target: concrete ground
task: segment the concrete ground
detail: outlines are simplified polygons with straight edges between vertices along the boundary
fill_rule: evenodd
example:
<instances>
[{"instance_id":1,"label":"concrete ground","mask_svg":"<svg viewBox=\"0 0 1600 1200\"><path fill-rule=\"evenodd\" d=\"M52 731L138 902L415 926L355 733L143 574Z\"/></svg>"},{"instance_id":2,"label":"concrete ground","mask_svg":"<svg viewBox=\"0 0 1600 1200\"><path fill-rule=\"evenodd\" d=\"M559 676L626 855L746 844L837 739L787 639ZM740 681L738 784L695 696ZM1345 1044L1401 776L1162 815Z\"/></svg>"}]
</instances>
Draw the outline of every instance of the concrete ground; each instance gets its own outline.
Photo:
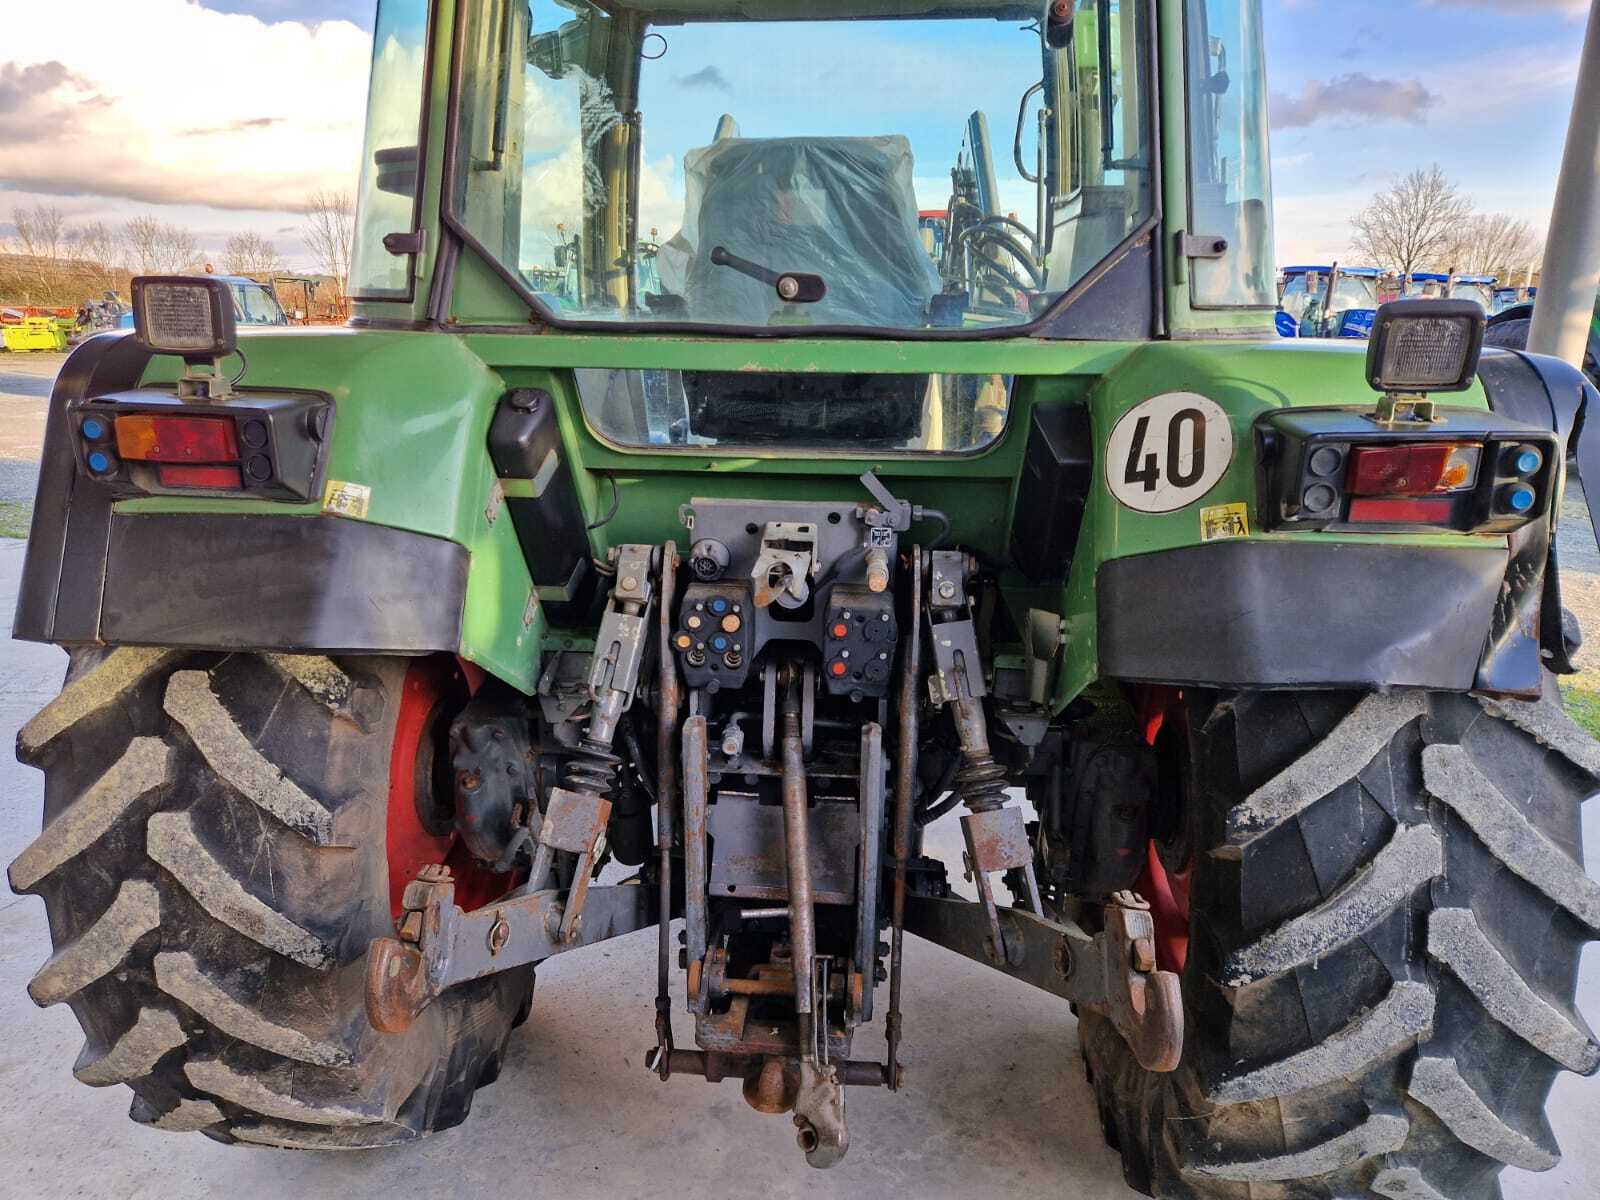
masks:
<instances>
[{"instance_id":1,"label":"concrete ground","mask_svg":"<svg viewBox=\"0 0 1600 1200\"><path fill-rule=\"evenodd\" d=\"M643 931L542 967L533 1019L516 1035L501 1080L478 1094L472 1117L458 1129L408 1148L321 1156L220 1146L200 1136L159 1134L126 1120L127 1090L86 1088L69 1073L83 1038L67 1008L35 1009L24 984L51 953L42 902L0 889L0 1088L0 1200L12 1197L195 1198L459 1196L505 1192L565 1198L691 1194L707 1197L951 1197L1027 1196L1101 1200L1132 1199L1114 1155L1105 1147L1079 1062L1076 1023L1062 1002L910 937L905 994L907 1087L898 1094L860 1088L850 1091L851 1151L841 1166L823 1174L805 1168L787 1119L760 1116L745 1105L734 1082L658 1081L642 1065L652 1039L655 934ZM39 830L42 777L11 757L16 729L58 689L66 656L53 647L6 641L0 654L0 865L8 863ZM1542 1175L1505 1171L1506 1200L1580 1200L1600 1195L1600 1083L1565 1074L1553 1091L1549 1117L1566 1155L1557 1170ZM0 355L0 489L14 452L22 476L37 457L43 410L42 362ZM0 614L13 612L24 543L0 538ZM1584 958L1578 1003L1600 1025L1600 951L1592 945ZM1600 802L1585 812L1586 853L1600 861ZM881 1023L859 1036L859 1056L883 1056ZM953 862L956 838L947 818L930 848ZM678 1041L689 1042L688 1021L678 1015Z\"/></svg>"}]
</instances>

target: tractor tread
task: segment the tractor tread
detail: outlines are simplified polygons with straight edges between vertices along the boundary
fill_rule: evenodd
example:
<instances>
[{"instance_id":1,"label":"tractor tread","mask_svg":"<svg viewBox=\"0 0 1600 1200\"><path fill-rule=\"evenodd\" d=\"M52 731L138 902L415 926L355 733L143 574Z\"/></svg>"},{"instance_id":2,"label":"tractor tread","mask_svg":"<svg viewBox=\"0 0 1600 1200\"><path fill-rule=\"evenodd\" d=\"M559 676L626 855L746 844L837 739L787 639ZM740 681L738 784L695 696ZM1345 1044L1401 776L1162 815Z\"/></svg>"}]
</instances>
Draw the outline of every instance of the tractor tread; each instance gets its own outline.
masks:
<instances>
[{"instance_id":1,"label":"tractor tread","mask_svg":"<svg viewBox=\"0 0 1600 1200\"><path fill-rule=\"evenodd\" d=\"M265 660L287 678L300 686L333 715L348 720L364 729L365 725L354 716L353 705L357 685L341 667L325 655L315 655L275 653L265 655Z\"/></svg>"},{"instance_id":2,"label":"tractor tread","mask_svg":"<svg viewBox=\"0 0 1600 1200\"><path fill-rule=\"evenodd\" d=\"M338 1127L304 1125L286 1121L262 1119L237 1121L230 1128L231 1134L241 1141L257 1145L281 1148L322 1151L346 1151L376 1149L400 1144L417 1139L417 1134L407 1126L386 1122Z\"/></svg>"},{"instance_id":3,"label":"tractor tread","mask_svg":"<svg viewBox=\"0 0 1600 1200\"><path fill-rule=\"evenodd\" d=\"M43 880L103 837L131 807L166 781L170 754L168 746L159 738L141 737L133 739L124 753L85 792L78 802L51 821L11 864L7 872L12 889L21 895L30 892Z\"/></svg>"},{"instance_id":4,"label":"tractor tread","mask_svg":"<svg viewBox=\"0 0 1600 1200\"><path fill-rule=\"evenodd\" d=\"M34 765L41 755L59 736L80 723L114 705L146 679L177 658L178 652L168 649L140 647L119 647L109 652L89 669L66 684L61 692L25 724L19 732L17 742L18 759Z\"/></svg>"},{"instance_id":5,"label":"tractor tread","mask_svg":"<svg viewBox=\"0 0 1600 1200\"><path fill-rule=\"evenodd\" d=\"M157 813L148 822L148 852L208 914L254 942L312 968L324 969L334 965L334 953L324 942L283 915L279 910L246 890L235 875L207 849L196 834L189 812Z\"/></svg>"},{"instance_id":6,"label":"tractor tread","mask_svg":"<svg viewBox=\"0 0 1600 1200\"><path fill-rule=\"evenodd\" d=\"M1380 1171L1374 1178L1371 1188L1372 1192L1389 1200L1449 1200L1430 1184L1417 1167L1391 1167Z\"/></svg>"},{"instance_id":7,"label":"tractor tread","mask_svg":"<svg viewBox=\"0 0 1600 1200\"><path fill-rule=\"evenodd\" d=\"M1408 1089L1409 1095L1434 1113L1459 1141L1494 1159L1530 1171L1548 1171L1559 1163L1559 1153L1553 1145L1543 1145L1505 1124L1461 1075L1456 1061L1450 1057L1422 1056L1415 1063Z\"/></svg>"},{"instance_id":8,"label":"tractor tread","mask_svg":"<svg viewBox=\"0 0 1600 1200\"><path fill-rule=\"evenodd\" d=\"M167 1009L147 1007L141 1009L135 1023L106 1051L97 1054L87 1043L72 1071L79 1081L92 1086L109 1086L130 1081L151 1071L162 1057L186 1043L187 1038L177 1017Z\"/></svg>"},{"instance_id":9,"label":"tractor tread","mask_svg":"<svg viewBox=\"0 0 1600 1200\"><path fill-rule=\"evenodd\" d=\"M346 1095L356 1104L345 1104L320 1098L310 1099L294 1095L293 1086L298 1081L292 1072L284 1072L290 1088L275 1088L267 1080L278 1077L278 1072L263 1074L257 1070L239 1069L217 1058L191 1059L183 1066L190 1083L212 1096L261 1115L311 1125L365 1125L392 1117L393 1113L359 1103L372 1098L352 1090Z\"/></svg>"},{"instance_id":10,"label":"tractor tread","mask_svg":"<svg viewBox=\"0 0 1600 1200\"><path fill-rule=\"evenodd\" d=\"M1106 1131L1132 1188L1164 1200L1500 1200L1502 1169L1547 1170L1560 1159L1544 1108L1560 1071L1600 1071L1600 1041L1573 1004L1581 961L1600 914L1600 888L1582 871L1582 804L1594 790L1600 751L1573 734L1548 675L1543 700L1532 706L1465 695L1255 692L1193 694L1182 700L1188 754L1176 764L1191 797L1193 918L1182 980L1187 1028L1182 1062L1171 1074L1146 1072L1108 1021L1091 1011L1080 1015L1080 1037Z\"/></svg>"},{"instance_id":11,"label":"tractor tread","mask_svg":"<svg viewBox=\"0 0 1600 1200\"><path fill-rule=\"evenodd\" d=\"M1317 906L1287 921L1253 943L1240 947L1228 958L1225 971L1228 986L1241 986L1262 978L1316 962L1368 931L1443 869L1443 847L1437 834L1426 824L1399 829L1371 862Z\"/></svg>"},{"instance_id":12,"label":"tractor tread","mask_svg":"<svg viewBox=\"0 0 1600 1200\"><path fill-rule=\"evenodd\" d=\"M1559 754L1569 762L1600 781L1600 743L1580 727L1561 707L1544 703L1484 697L1479 700L1483 708L1493 716L1511 723L1532 736L1541 745Z\"/></svg>"},{"instance_id":13,"label":"tractor tread","mask_svg":"<svg viewBox=\"0 0 1600 1200\"><path fill-rule=\"evenodd\" d=\"M1423 774L1428 792L1456 812L1500 862L1578 919L1594 934L1600 934L1600 884L1589 878L1570 856L1538 832L1495 785L1479 770L1462 746L1430 745L1423 750Z\"/></svg>"},{"instance_id":14,"label":"tractor tread","mask_svg":"<svg viewBox=\"0 0 1600 1200\"><path fill-rule=\"evenodd\" d=\"M226 1117L219 1107L209 1100L198 1100L186 1097L180 1099L174 1107L164 1112L146 1115L140 1111L143 1106L142 1098L136 1096L130 1116L137 1121L167 1132L196 1132L224 1122Z\"/></svg>"},{"instance_id":15,"label":"tractor tread","mask_svg":"<svg viewBox=\"0 0 1600 1200\"><path fill-rule=\"evenodd\" d=\"M1423 982L1397 981L1383 1001L1359 1016L1342 1030L1303 1051L1278 1060L1253 1071L1222 1080L1207 1090L1207 1098L1215 1103L1238 1103L1288 1095L1340 1079L1358 1076L1376 1062L1394 1054L1431 1033L1435 1007L1434 991Z\"/></svg>"},{"instance_id":16,"label":"tractor tread","mask_svg":"<svg viewBox=\"0 0 1600 1200\"><path fill-rule=\"evenodd\" d=\"M1569 1070L1588 1076L1600 1065L1600 1048L1589 1033L1529 985L1485 934L1471 909L1442 907L1428 917L1428 952L1434 959L1448 967L1495 1020Z\"/></svg>"},{"instance_id":17,"label":"tractor tread","mask_svg":"<svg viewBox=\"0 0 1600 1200\"><path fill-rule=\"evenodd\" d=\"M212 769L236 791L287 826L321 846L331 845L334 835L332 812L290 780L257 749L214 694L207 674L200 671L178 671L171 676L163 701L165 710L183 728Z\"/></svg>"},{"instance_id":18,"label":"tractor tread","mask_svg":"<svg viewBox=\"0 0 1600 1200\"><path fill-rule=\"evenodd\" d=\"M147 880L131 879L123 883L111 905L85 930L72 940L60 946L28 984L28 991L33 1000L42 1007L68 1000L90 984L110 973L123 963L137 941L161 924L161 903L156 887Z\"/></svg>"},{"instance_id":19,"label":"tractor tread","mask_svg":"<svg viewBox=\"0 0 1600 1200\"><path fill-rule=\"evenodd\" d=\"M41 1006L69 1000L86 1037L74 1072L89 1085L124 1084L134 1092L129 1117L154 1129L205 1134L220 1141L326 1149L391 1145L451 1127L469 1115L475 1090L493 1079L532 985L532 969L514 970L455 988L428 1007L405 1034L388 1037L371 1029L363 1009L365 953L373 938L393 934L386 839L392 747L413 659L74 650L63 694L30 722L25 742L45 772L45 829L12 866L12 881L36 889L46 904L55 951L28 987Z\"/></svg>"},{"instance_id":20,"label":"tractor tread","mask_svg":"<svg viewBox=\"0 0 1600 1200\"><path fill-rule=\"evenodd\" d=\"M1373 1156L1398 1151L1405 1142L1410 1128L1410 1122L1402 1115L1378 1113L1354 1128L1308 1148L1273 1157L1194 1164L1187 1169L1189 1173L1245 1183L1279 1182L1326 1174Z\"/></svg>"},{"instance_id":21,"label":"tractor tread","mask_svg":"<svg viewBox=\"0 0 1600 1200\"><path fill-rule=\"evenodd\" d=\"M353 1060L349 1050L336 1043L310 1036L305 1031L274 1022L254 1006L236 998L204 972L192 954L184 952L162 952L154 957L154 968L158 988L193 1011L208 1023L228 1035L284 1057L318 1066L332 1067L349 1066Z\"/></svg>"},{"instance_id":22,"label":"tractor tread","mask_svg":"<svg viewBox=\"0 0 1600 1200\"><path fill-rule=\"evenodd\" d=\"M1228 829L1234 844L1246 844L1303 812L1335 788L1351 780L1389 744L1397 732L1426 712L1425 696L1408 692L1364 697L1321 742L1255 790L1228 814Z\"/></svg>"}]
</instances>

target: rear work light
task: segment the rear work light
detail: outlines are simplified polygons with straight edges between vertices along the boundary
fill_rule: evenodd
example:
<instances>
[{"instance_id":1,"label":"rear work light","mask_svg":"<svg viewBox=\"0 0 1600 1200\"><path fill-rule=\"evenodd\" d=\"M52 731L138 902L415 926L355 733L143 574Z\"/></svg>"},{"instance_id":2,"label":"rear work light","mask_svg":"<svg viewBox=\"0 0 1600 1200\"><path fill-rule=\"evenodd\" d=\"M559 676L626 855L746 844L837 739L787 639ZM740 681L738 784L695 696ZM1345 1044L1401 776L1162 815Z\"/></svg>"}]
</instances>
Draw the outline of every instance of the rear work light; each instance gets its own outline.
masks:
<instances>
[{"instance_id":1,"label":"rear work light","mask_svg":"<svg viewBox=\"0 0 1600 1200\"><path fill-rule=\"evenodd\" d=\"M1557 439L1554 432L1478 410L1440 407L1431 421L1384 424L1350 409L1289 409L1271 413L1258 420L1260 523L1264 529L1316 530L1509 532L1549 513L1558 477Z\"/></svg>"}]
</instances>

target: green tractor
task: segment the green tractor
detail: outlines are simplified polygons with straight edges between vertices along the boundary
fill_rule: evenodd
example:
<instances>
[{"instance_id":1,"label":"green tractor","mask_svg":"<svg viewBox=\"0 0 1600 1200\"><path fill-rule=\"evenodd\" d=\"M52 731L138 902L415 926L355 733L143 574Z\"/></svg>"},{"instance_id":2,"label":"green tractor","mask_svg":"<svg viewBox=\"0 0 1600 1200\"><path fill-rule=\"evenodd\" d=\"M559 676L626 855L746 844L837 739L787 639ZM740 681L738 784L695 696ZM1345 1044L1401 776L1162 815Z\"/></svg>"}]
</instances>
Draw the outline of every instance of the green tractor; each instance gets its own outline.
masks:
<instances>
[{"instance_id":1,"label":"green tractor","mask_svg":"<svg viewBox=\"0 0 1600 1200\"><path fill-rule=\"evenodd\" d=\"M846 1154L851 1089L937 1089L916 1065L935 1031L901 1008L906 933L1057 995L1072 1011L1106 1132L1134 1188L1162 1197L1498 1197L1501 1167L1548 1168L1558 1159L1542 1104L1559 1071L1594 1072L1600 1048L1572 1007L1580 953L1600 926L1600 889L1581 866L1579 807L1600 776L1600 749L1562 713L1553 674L1573 669L1550 536L1584 378L1558 359L1481 349L1484 313L1466 302L1398 302L1379 311L1370 345L1278 342L1259 0L381 0L347 330L238 331L218 280L136 279L136 331L91 337L66 362L54 394L15 633L71 650L65 689L20 732L18 755L45 771L44 827L8 876L47 905L55 952L29 985L39 1004L68 1003L86 1032L77 1077L131 1088L135 1121L230 1142L336 1150L397 1144L461 1123L533 1004L537 964L646 927L659 938L655 1009L639 1022L657 1087L736 1080L752 1107L792 1119L806 1161L824 1168ZM533 271L557 222L576 232L559 306ZM960 824L968 891L924 847L924 831L942 816ZM931 261L917 216L951 197L947 245ZM986 132L1020 103L1009 163ZM888 1035L881 1061L852 1046L869 1021ZM674 229L642 271L640 229Z\"/></svg>"}]
</instances>

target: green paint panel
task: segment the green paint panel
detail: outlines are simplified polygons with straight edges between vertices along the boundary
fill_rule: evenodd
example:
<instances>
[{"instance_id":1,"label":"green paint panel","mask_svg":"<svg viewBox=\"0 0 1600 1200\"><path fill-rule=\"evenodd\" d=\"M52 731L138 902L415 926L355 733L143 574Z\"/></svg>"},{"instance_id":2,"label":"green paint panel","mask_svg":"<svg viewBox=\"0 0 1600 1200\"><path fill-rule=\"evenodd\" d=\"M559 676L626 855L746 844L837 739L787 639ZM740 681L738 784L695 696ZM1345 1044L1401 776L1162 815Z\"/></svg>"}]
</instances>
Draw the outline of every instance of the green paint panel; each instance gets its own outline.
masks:
<instances>
[{"instance_id":1,"label":"green paint panel","mask_svg":"<svg viewBox=\"0 0 1600 1200\"><path fill-rule=\"evenodd\" d=\"M536 684L542 642L593 630L551 630L529 601L529 576L511 519L490 501L495 479L486 449L488 427L499 398L511 387L541 388L551 393L586 517L600 524L591 537L596 555L625 542L689 541L678 512L694 496L861 503L866 497L856 478L868 468L878 471L898 496L949 513L954 542L976 548L999 570L1007 610L1021 618L1029 607L1050 607L1065 614L1068 638L1054 697L1063 706L1096 678L1094 576L1104 560L1196 544L1202 506L1254 500L1253 421L1262 413L1284 406L1335 405L1370 407L1376 398L1364 381L1364 345L1314 341L1117 343L800 341L543 334L464 334L339 330L248 335L249 387L317 388L333 394L337 407L329 477L371 487L370 521L453 539L472 551L462 654L526 691ZM578 365L722 370L1013 373L1017 376L1006 430L997 442L973 455L854 454L843 444L836 454L630 449L604 443L584 420L571 368ZM1146 398L1169 392L1199 392L1230 413L1234 452L1228 469L1204 497L1177 512L1145 515L1116 503L1097 469L1068 586L1042 590L1006 564L1029 418L1037 405L1088 404L1095 445L1104 447L1119 416ZM128 511L285 511L287 506L258 502L153 498L123 503ZM1460 543L1458 536L1263 534L1250 534L1314 545L1331 540L1401 540L1423 547ZM1487 407L1478 387L1449 403ZM503 494L526 493L529 485L511 481ZM933 536L932 524L915 530L921 540ZM288 509L316 514L317 505Z\"/></svg>"}]
</instances>

